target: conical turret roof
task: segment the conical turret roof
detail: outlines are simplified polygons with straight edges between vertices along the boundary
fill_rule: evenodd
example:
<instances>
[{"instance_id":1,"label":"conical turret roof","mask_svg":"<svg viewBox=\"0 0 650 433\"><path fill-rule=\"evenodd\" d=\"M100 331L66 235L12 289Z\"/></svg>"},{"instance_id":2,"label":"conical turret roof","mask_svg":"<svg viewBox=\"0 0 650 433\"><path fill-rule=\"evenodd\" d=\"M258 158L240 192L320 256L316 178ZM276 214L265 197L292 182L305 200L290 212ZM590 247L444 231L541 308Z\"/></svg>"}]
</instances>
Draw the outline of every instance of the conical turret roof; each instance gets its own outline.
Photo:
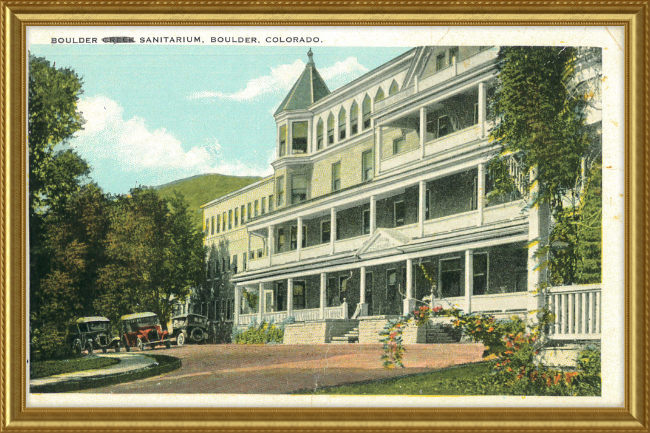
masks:
<instances>
[{"instance_id":1,"label":"conical turret roof","mask_svg":"<svg viewBox=\"0 0 650 433\"><path fill-rule=\"evenodd\" d=\"M310 48L308 54L309 60L303 72L293 86L276 111L275 115L285 111L304 109L307 108L330 93L329 89L317 70L313 58L313 54Z\"/></svg>"}]
</instances>

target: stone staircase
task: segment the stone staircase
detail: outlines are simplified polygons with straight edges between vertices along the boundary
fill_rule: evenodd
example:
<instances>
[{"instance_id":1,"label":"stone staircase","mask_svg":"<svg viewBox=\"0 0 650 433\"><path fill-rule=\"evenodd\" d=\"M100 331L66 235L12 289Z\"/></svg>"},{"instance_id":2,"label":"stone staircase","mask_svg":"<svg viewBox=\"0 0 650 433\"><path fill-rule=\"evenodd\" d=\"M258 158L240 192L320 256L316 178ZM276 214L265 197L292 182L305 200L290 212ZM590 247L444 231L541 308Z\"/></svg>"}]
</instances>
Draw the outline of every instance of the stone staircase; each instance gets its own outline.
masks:
<instances>
[{"instance_id":1,"label":"stone staircase","mask_svg":"<svg viewBox=\"0 0 650 433\"><path fill-rule=\"evenodd\" d=\"M442 325L438 324L430 324L430 323L426 325L426 344L433 344L456 343L459 341L459 338L452 333L451 330Z\"/></svg>"},{"instance_id":2,"label":"stone staircase","mask_svg":"<svg viewBox=\"0 0 650 433\"><path fill-rule=\"evenodd\" d=\"M333 336L331 343L334 344L339 344L358 343L359 339L359 327L357 326L351 330L347 332L341 336Z\"/></svg>"}]
</instances>

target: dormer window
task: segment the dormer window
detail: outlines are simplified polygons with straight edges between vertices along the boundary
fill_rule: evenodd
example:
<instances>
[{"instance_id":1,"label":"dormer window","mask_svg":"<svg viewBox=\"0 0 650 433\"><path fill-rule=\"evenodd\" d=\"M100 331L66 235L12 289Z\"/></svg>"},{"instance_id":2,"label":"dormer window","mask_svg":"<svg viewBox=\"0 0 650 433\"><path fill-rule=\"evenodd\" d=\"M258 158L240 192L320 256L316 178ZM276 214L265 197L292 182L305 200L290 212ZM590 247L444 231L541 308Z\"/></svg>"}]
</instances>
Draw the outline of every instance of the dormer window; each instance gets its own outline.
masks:
<instances>
[{"instance_id":1,"label":"dormer window","mask_svg":"<svg viewBox=\"0 0 650 433\"><path fill-rule=\"evenodd\" d=\"M339 135L339 140L342 140L346 138L346 112L344 108L341 108L340 112L339 113L338 123Z\"/></svg>"},{"instance_id":2,"label":"dormer window","mask_svg":"<svg viewBox=\"0 0 650 433\"><path fill-rule=\"evenodd\" d=\"M389 89L389 96L398 93L399 89L399 87L396 81L394 79Z\"/></svg>"},{"instance_id":3,"label":"dormer window","mask_svg":"<svg viewBox=\"0 0 650 433\"><path fill-rule=\"evenodd\" d=\"M330 112L330 115L328 119L328 145L330 145L334 143L334 124L335 122L334 117Z\"/></svg>"},{"instance_id":4,"label":"dormer window","mask_svg":"<svg viewBox=\"0 0 650 433\"><path fill-rule=\"evenodd\" d=\"M305 121L301 122L292 122L292 154L298 154L307 153L308 135L308 122Z\"/></svg>"},{"instance_id":5,"label":"dormer window","mask_svg":"<svg viewBox=\"0 0 650 433\"><path fill-rule=\"evenodd\" d=\"M356 102L355 101L352 105L350 113L350 136L356 135L358 132L358 119L359 114L358 111L358 106Z\"/></svg>"},{"instance_id":6,"label":"dormer window","mask_svg":"<svg viewBox=\"0 0 650 433\"><path fill-rule=\"evenodd\" d=\"M363 130L365 130L371 127L371 101L370 97L366 95L363 102L362 109L362 126Z\"/></svg>"},{"instance_id":7,"label":"dormer window","mask_svg":"<svg viewBox=\"0 0 650 433\"><path fill-rule=\"evenodd\" d=\"M384 99L385 97L385 95L383 89L380 87L377 92L375 96L374 101L376 103Z\"/></svg>"},{"instance_id":8,"label":"dormer window","mask_svg":"<svg viewBox=\"0 0 650 433\"><path fill-rule=\"evenodd\" d=\"M324 139L323 122L321 118L318 122L317 127L317 150L319 150L323 148L324 143Z\"/></svg>"},{"instance_id":9,"label":"dormer window","mask_svg":"<svg viewBox=\"0 0 650 433\"><path fill-rule=\"evenodd\" d=\"M287 133L287 129L286 125L284 125L280 127L279 148L279 156L281 157L285 155L286 155Z\"/></svg>"}]
</instances>

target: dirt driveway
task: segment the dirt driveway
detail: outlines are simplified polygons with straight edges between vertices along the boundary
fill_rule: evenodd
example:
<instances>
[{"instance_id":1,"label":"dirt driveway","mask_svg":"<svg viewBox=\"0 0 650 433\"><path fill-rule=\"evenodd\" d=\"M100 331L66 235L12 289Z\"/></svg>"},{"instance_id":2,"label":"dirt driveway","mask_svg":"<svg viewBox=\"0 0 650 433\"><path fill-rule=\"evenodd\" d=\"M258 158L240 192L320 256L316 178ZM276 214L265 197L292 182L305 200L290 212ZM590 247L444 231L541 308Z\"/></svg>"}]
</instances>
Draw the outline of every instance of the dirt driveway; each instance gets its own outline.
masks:
<instances>
[{"instance_id":1,"label":"dirt driveway","mask_svg":"<svg viewBox=\"0 0 650 433\"><path fill-rule=\"evenodd\" d=\"M480 361L484 346L478 344L407 345L404 361L406 368L386 369L382 368L380 357L382 353L381 345L339 344L316 345L212 345L173 347L167 350L159 348L153 352L182 358L182 367L172 373L138 381L84 391L90 393L215 393L240 394L288 394L295 391L406 375L434 370L454 365Z\"/></svg>"}]
</instances>

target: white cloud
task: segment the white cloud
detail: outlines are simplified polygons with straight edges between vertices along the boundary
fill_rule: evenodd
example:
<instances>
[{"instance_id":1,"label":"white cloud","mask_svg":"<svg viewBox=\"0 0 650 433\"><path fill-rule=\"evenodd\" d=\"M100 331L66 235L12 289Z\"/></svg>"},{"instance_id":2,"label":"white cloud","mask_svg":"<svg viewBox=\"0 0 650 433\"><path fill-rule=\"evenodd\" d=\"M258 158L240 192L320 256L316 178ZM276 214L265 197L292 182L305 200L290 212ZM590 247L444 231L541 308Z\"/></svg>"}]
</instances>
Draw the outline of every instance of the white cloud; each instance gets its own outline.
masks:
<instances>
[{"instance_id":1,"label":"white cloud","mask_svg":"<svg viewBox=\"0 0 650 433\"><path fill-rule=\"evenodd\" d=\"M153 130L147 126L145 119L135 116L128 120L124 120L124 110L117 102L104 96L97 96L79 100L78 108L86 122L83 130L76 133L69 145L75 149L94 167L94 177L106 180L108 184L117 177L132 178L131 186L135 185L136 178L140 184L155 185L196 174L209 173L217 173L236 176L259 175L261 167L252 167L237 161L225 161L221 152L221 146L216 138L208 140L203 144L186 149L182 142L169 131L163 128Z\"/></svg>"},{"instance_id":2,"label":"white cloud","mask_svg":"<svg viewBox=\"0 0 650 433\"><path fill-rule=\"evenodd\" d=\"M250 101L267 94L274 94L289 91L304 69L306 64L301 60L297 60L290 64L285 64L271 70L271 74L249 80L245 88L232 93L226 93L219 91L205 91L193 93L188 99L213 99L230 100L239 102ZM329 67L320 69L319 72L328 85L333 84L332 88L338 87L344 83L351 80L368 71L366 67L360 64L356 57L348 57L347 59L340 61Z\"/></svg>"}]
</instances>

